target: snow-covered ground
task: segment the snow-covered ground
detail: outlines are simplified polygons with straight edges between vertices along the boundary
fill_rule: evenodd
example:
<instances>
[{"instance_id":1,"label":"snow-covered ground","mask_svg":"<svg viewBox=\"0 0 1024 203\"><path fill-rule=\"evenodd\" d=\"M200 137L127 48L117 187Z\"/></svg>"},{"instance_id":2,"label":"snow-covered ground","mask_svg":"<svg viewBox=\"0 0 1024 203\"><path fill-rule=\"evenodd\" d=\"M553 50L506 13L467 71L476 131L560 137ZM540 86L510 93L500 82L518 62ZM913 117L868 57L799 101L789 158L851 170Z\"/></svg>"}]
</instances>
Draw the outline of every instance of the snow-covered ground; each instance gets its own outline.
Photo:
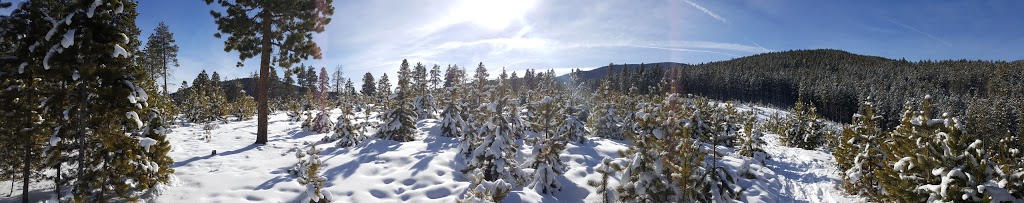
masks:
<instances>
[{"instance_id":1,"label":"snow-covered ground","mask_svg":"<svg viewBox=\"0 0 1024 203\"><path fill-rule=\"evenodd\" d=\"M205 141L201 125L176 127L168 137L174 145L170 155L174 160L174 178L171 184L154 202L303 202L305 187L296 182L296 177L287 172L298 160L295 155L296 150L319 142L326 134L314 134L300 129L300 122L290 122L284 113L271 115L269 123L269 144L262 146L251 145L255 141L256 119L224 124L211 131L212 139ZM353 147L339 148L332 143L319 144L318 148L323 150L320 155L325 167L321 172L329 179L324 185L333 195L334 202L454 202L470 184L460 171L462 164L461 156L457 156L458 140L440 136L439 120L428 119L417 122L419 131L414 142L399 142L370 138ZM778 135L766 135L766 150L771 158L762 166L752 163L750 168L756 179L740 178L739 185L746 188L742 195L745 202L863 202L861 198L845 195L838 187L840 182L832 156L826 152L778 146ZM606 157L618 158L617 151L627 149L629 142L590 137L590 142L578 145L570 144L560 157L570 167L560 180L564 188L553 195L542 195L529 188L518 187L505 199L511 202L594 202L600 199L595 189L585 183L600 177L594 168ZM727 155L718 162L736 171L751 163L728 148L718 148L719 152ZM521 157L529 157L531 150L527 144L521 144ZM20 202L20 196L0 197L1 202ZM0 192L8 189L10 182L0 182ZM753 108L763 115L772 109ZM49 195L41 191L35 191L34 195ZM341 112L334 110L332 120ZM363 120L360 112L356 119Z\"/></svg>"}]
</instances>

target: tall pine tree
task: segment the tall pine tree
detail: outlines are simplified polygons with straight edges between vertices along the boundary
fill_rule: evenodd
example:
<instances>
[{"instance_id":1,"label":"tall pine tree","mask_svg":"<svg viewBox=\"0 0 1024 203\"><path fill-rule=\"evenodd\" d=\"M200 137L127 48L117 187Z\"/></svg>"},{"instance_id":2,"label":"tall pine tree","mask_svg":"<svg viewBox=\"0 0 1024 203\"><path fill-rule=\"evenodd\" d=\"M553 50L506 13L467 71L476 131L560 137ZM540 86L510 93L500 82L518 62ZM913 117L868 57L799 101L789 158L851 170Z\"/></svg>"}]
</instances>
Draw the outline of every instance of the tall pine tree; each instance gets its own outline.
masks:
<instances>
[{"instance_id":1,"label":"tall pine tree","mask_svg":"<svg viewBox=\"0 0 1024 203\"><path fill-rule=\"evenodd\" d=\"M218 6L226 8L226 12L210 11L220 31L213 35L218 38L227 37L225 41L225 51L238 51L240 60L252 58L258 55L260 59L260 77L257 87L258 126L256 144L266 144L269 111L268 104L270 78L269 73L272 65L287 67L311 56L316 59L320 59L322 55L319 48L312 38L312 33L321 33L330 21L334 11L332 0L272 0L250 1L215 0L204 0L207 5L216 2ZM238 62L238 67L243 63Z\"/></svg>"}]
</instances>

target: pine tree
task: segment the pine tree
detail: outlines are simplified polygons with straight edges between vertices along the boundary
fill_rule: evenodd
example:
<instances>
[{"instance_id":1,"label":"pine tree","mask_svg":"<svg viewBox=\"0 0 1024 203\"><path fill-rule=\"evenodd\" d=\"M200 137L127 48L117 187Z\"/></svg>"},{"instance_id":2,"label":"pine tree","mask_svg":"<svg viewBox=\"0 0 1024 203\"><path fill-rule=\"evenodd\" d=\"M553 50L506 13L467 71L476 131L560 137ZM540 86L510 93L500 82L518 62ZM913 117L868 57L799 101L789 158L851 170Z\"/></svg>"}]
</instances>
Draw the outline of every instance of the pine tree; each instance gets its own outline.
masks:
<instances>
[{"instance_id":1,"label":"pine tree","mask_svg":"<svg viewBox=\"0 0 1024 203\"><path fill-rule=\"evenodd\" d=\"M209 101L209 105L205 111L207 111L206 115L208 116L204 121L215 121L223 119L226 114L229 110L225 92L221 87L221 82L220 77L218 72L213 72L210 82L203 91Z\"/></svg>"},{"instance_id":2,"label":"pine tree","mask_svg":"<svg viewBox=\"0 0 1024 203\"><path fill-rule=\"evenodd\" d=\"M556 137L552 137L536 142L540 142L534 150L534 156L532 163L535 170L532 182L528 185L539 193L548 194L552 194L555 192L560 191L562 187L557 178L565 173L566 167L561 161L559 155L564 149L566 140L562 139L560 135L556 134Z\"/></svg>"},{"instance_id":3,"label":"pine tree","mask_svg":"<svg viewBox=\"0 0 1024 203\"><path fill-rule=\"evenodd\" d=\"M531 142L534 144L533 153L534 157L527 161L527 165L534 169L533 180L529 185L539 193L550 194L561 190L562 187L556 178L564 174L567 168L560 158L560 154L565 148L567 142L576 141L565 139L574 133L567 130L560 130L556 133L543 133L541 137L534 138ZM541 103L542 109L548 109L553 107L555 102L548 100ZM572 117L571 115L566 117Z\"/></svg>"},{"instance_id":4,"label":"pine tree","mask_svg":"<svg viewBox=\"0 0 1024 203\"><path fill-rule=\"evenodd\" d=\"M615 191L615 187L611 185L610 180L617 172L621 170L621 166L616 163L613 163L611 159L607 157L605 157L600 164L595 167L594 171L601 175L600 177L600 181L588 180L586 184L592 187L597 188L597 192L601 197L600 203L609 203L616 202L617 199Z\"/></svg>"},{"instance_id":5,"label":"pine tree","mask_svg":"<svg viewBox=\"0 0 1024 203\"><path fill-rule=\"evenodd\" d=\"M329 87L329 83L330 79L328 75L327 70L323 67L321 67L319 77L317 89L316 93L317 93L316 97L317 101L317 109L318 109L324 112L328 105L327 103L330 90Z\"/></svg>"},{"instance_id":6,"label":"pine tree","mask_svg":"<svg viewBox=\"0 0 1024 203\"><path fill-rule=\"evenodd\" d=\"M887 201L906 201L911 200L980 202L995 197L1003 197L994 194L1007 193L1005 189L989 181L993 169L983 142L972 135L966 133L966 128L960 120L945 113L939 118L933 118L931 96L926 96L922 102L919 111L913 111L908 102L900 125L891 134L892 141L886 142L885 148L887 160L880 181L885 192Z\"/></svg>"},{"instance_id":7,"label":"pine tree","mask_svg":"<svg viewBox=\"0 0 1024 203\"><path fill-rule=\"evenodd\" d=\"M441 87L441 82L442 82L440 77L441 72L440 67L439 65L435 64L431 69L429 73L429 81L428 81L431 92L430 94L433 95L435 90Z\"/></svg>"},{"instance_id":8,"label":"pine tree","mask_svg":"<svg viewBox=\"0 0 1024 203\"><path fill-rule=\"evenodd\" d=\"M594 137L603 137L609 139L616 139L620 140L625 139L621 119L615 107L616 99L611 91L610 80L604 80L596 98L598 103L598 104L594 106L594 114L591 118L590 124Z\"/></svg>"},{"instance_id":9,"label":"pine tree","mask_svg":"<svg viewBox=\"0 0 1024 203\"><path fill-rule=\"evenodd\" d=\"M764 165L764 160L769 158L767 152L763 150L767 143L762 138L763 134L760 130L756 130L754 125L756 117L750 115L744 123L743 128L739 136L741 139L740 146L736 149L739 154L751 158L759 163L759 164Z\"/></svg>"},{"instance_id":10,"label":"pine tree","mask_svg":"<svg viewBox=\"0 0 1024 203\"><path fill-rule=\"evenodd\" d=\"M377 83L377 88L376 92L378 100L379 105L386 108L388 104L388 101L392 95L391 86L388 77L385 72L379 79Z\"/></svg>"},{"instance_id":11,"label":"pine tree","mask_svg":"<svg viewBox=\"0 0 1024 203\"><path fill-rule=\"evenodd\" d=\"M781 141L785 143L789 146L797 147L811 150L821 146L828 131L825 125L819 118L815 108L812 104L804 103L799 98L787 122L788 128L781 137Z\"/></svg>"},{"instance_id":12,"label":"pine tree","mask_svg":"<svg viewBox=\"0 0 1024 203\"><path fill-rule=\"evenodd\" d=\"M458 105L451 101L446 109L441 113L441 135L447 137L452 137L456 138L463 137L468 130L464 120L462 120L461 110Z\"/></svg>"},{"instance_id":13,"label":"pine tree","mask_svg":"<svg viewBox=\"0 0 1024 203\"><path fill-rule=\"evenodd\" d=\"M332 0L280 0L244 1L216 0L218 6L226 8L226 13L214 10L210 12L218 26L218 32L213 35L218 38L226 36L225 45L225 51L238 51L240 60L252 58L260 55L260 77L257 87L258 124L256 144L266 144L269 110L268 102L270 81L269 72L272 65L287 67L311 56L315 59L321 59L320 49L312 39L312 33L321 33L329 22L334 10ZM212 4L214 0L204 0L207 5ZM237 66L241 67L242 63L238 61Z\"/></svg>"},{"instance_id":14,"label":"pine tree","mask_svg":"<svg viewBox=\"0 0 1024 203\"><path fill-rule=\"evenodd\" d=\"M470 185L462 196L457 202L462 203L475 203L502 202L507 195L511 192L513 185L502 179L500 179L493 181L489 181L484 178L483 172L479 170L475 170L469 175L471 184Z\"/></svg>"},{"instance_id":15,"label":"pine tree","mask_svg":"<svg viewBox=\"0 0 1024 203\"><path fill-rule=\"evenodd\" d=\"M245 90L239 90L240 98L236 102L234 112L235 110L235 115L239 121L251 119L256 112L256 104L254 98L246 94Z\"/></svg>"},{"instance_id":16,"label":"pine tree","mask_svg":"<svg viewBox=\"0 0 1024 203\"><path fill-rule=\"evenodd\" d=\"M16 60L23 60L17 71L29 70L39 74L36 80L42 84L66 84L61 86L51 86L46 102L26 101L41 105L51 113L47 118L56 122L55 136L51 137L51 150L46 151L55 163L49 164L57 169L74 173L55 180L58 196L67 191L62 186L73 185L71 193L76 201L100 202L137 200L139 194L147 191L156 184L167 182L159 179L166 170L146 166L155 166L154 162L167 163L167 159L154 161L149 157L166 158L166 154L145 154L156 141L149 137L143 137L146 124L139 117L153 116L146 92L156 92L145 69L136 65L134 54L138 53L138 29L135 25L136 3L131 1L112 1L101 3L60 4L47 1L32 1L24 4L13 13L25 12L26 18L39 23L34 25L32 31L18 34L25 36L22 41L34 44L19 51ZM64 23L54 23L43 16L61 16ZM66 165L78 167L71 170L62 169Z\"/></svg>"},{"instance_id":17,"label":"pine tree","mask_svg":"<svg viewBox=\"0 0 1024 203\"><path fill-rule=\"evenodd\" d=\"M502 180L517 185L521 184L525 179L525 175L516 162L516 151L512 129L507 117L503 115L506 105L501 99L495 102L481 105L481 109L484 114L482 118L484 121L476 132L479 142L470 154L467 166L461 171L466 174L482 173L483 180L488 181L493 181Z\"/></svg>"},{"instance_id":18,"label":"pine tree","mask_svg":"<svg viewBox=\"0 0 1024 203\"><path fill-rule=\"evenodd\" d=\"M357 97L358 96L356 91L352 82L353 81L349 79L345 81L344 90L346 96L355 97Z\"/></svg>"},{"instance_id":19,"label":"pine tree","mask_svg":"<svg viewBox=\"0 0 1024 203\"><path fill-rule=\"evenodd\" d=\"M1006 189L1009 194L1018 199L1024 199L1024 119L1019 119L1020 124L1018 125L1017 134L1012 134L1008 132L998 142L992 150L993 152L992 156L995 173L992 181L998 184L1002 187Z\"/></svg>"},{"instance_id":20,"label":"pine tree","mask_svg":"<svg viewBox=\"0 0 1024 203\"><path fill-rule=\"evenodd\" d=\"M170 31L168 26L164 22L160 22L149 37L146 46L141 55L145 56L140 63L144 65L151 74L151 78L163 78L163 89L162 93L165 95L169 95L167 89L168 69L179 66L177 58L177 53L179 49L175 42L173 35Z\"/></svg>"},{"instance_id":21,"label":"pine tree","mask_svg":"<svg viewBox=\"0 0 1024 203\"><path fill-rule=\"evenodd\" d=\"M578 119L577 113L578 109L574 106L567 106L562 108L562 115L564 115L564 120L558 128L557 133L563 135L567 141L572 142L579 143L583 143L587 140L586 135L588 133L582 120ZM565 103L565 105L569 105L569 103Z\"/></svg>"},{"instance_id":22,"label":"pine tree","mask_svg":"<svg viewBox=\"0 0 1024 203\"><path fill-rule=\"evenodd\" d=\"M415 125L416 123L414 119L416 116L407 98L411 91L410 83L411 75L409 71L408 62L403 60L398 73L398 86L394 97L395 105L390 108L382 120L386 121L379 127L378 135L385 139L397 141L401 142L405 142L414 140L416 129ZM386 73L382 78L382 82L377 84L387 84L386 77Z\"/></svg>"},{"instance_id":23,"label":"pine tree","mask_svg":"<svg viewBox=\"0 0 1024 203\"><path fill-rule=\"evenodd\" d=\"M14 183L19 179L22 183L22 202L28 202L29 183L42 179L40 172L44 169L42 149L48 137L48 126L53 126L52 122L47 122L44 118L45 114L40 102L45 102L46 96L43 92L53 87L43 84L41 80L37 80L35 76L45 74L45 72L31 68L20 71L14 70L15 66L11 65L0 66L0 72L11 74L0 74L0 84L7 88L0 90L0 97L9 99L0 100L0 115L5 118L0 120L0 145L4 150L4 159L0 161L0 178L11 182L11 191L13 196ZM49 138L53 144L60 141L60 137Z\"/></svg>"},{"instance_id":24,"label":"pine tree","mask_svg":"<svg viewBox=\"0 0 1024 203\"><path fill-rule=\"evenodd\" d=\"M285 86L282 89L282 95L287 98L289 98L295 96L296 92L295 88L292 86L296 84L296 80L293 77L293 72L291 71L286 70L285 69L284 74L283 82ZM259 96L259 94L256 95Z\"/></svg>"},{"instance_id":25,"label":"pine tree","mask_svg":"<svg viewBox=\"0 0 1024 203\"><path fill-rule=\"evenodd\" d=\"M838 164L843 171L842 175L846 184L844 185L850 193L864 195L875 200L881 201L881 184L879 178L881 172L884 165L885 154L882 146L884 139L882 130L878 126L878 121L882 120L881 117L874 114L874 108L870 102L865 102L862 104L863 114L856 114L853 118L854 124L844 128L839 144L834 153Z\"/></svg>"},{"instance_id":26,"label":"pine tree","mask_svg":"<svg viewBox=\"0 0 1024 203\"><path fill-rule=\"evenodd\" d=\"M336 145L339 147L348 147L356 145L360 143L363 139L362 135L356 133L355 128L352 122L348 117L348 113L344 113L339 116L335 125L335 132L331 140L338 140Z\"/></svg>"},{"instance_id":27,"label":"pine tree","mask_svg":"<svg viewBox=\"0 0 1024 203\"><path fill-rule=\"evenodd\" d=\"M694 109L688 109L683 107L681 98L675 94L671 94L659 104L651 103L644 103L636 117L638 133L634 138L634 145L627 150L621 153L627 160L623 172L623 183L616 190L620 196L618 200L626 202L670 202L674 201L687 202L699 201L708 202L712 199L718 201L725 198L714 198L723 194L731 194L731 190L725 191L712 191L716 188L721 189L726 174L720 174L721 169L713 166L709 167L705 164L704 152L698 150L699 142L690 136L693 124L681 118L693 113Z\"/></svg>"},{"instance_id":28,"label":"pine tree","mask_svg":"<svg viewBox=\"0 0 1024 203\"><path fill-rule=\"evenodd\" d=\"M367 72L368 73L364 74L362 87L360 93L368 97L372 97L376 95L376 88L375 90L376 85L375 84L373 75L371 73Z\"/></svg>"},{"instance_id":29,"label":"pine tree","mask_svg":"<svg viewBox=\"0 0 1024 203\"><path fill-rule=\"evenodd\" d=\"M341 65L337 65L335 69L335 71L332 76L332 81L333 86L332 91L335 92L340 95L344 91L343 86L346 80L345 81L343 70L343 66Z\"/></svg>"},{"instance_id":30,"label":"pine tree","mask_svg":"<svg viewBox=\"0 0 1024 203\"><path fill-rule=\"evenodd\" d=\"M296 179L298 183L306 186L305 194L310 203L323 203L330 202L333 197L322 185L327 181L327 177L321 175L321 171L325 166L318 156L322 151L316 148L316 144L310 146L310 149L306 151L298 150L296 153L296 157L301 160L290 170L288 171L299 178Z\"/></svg>"}]
</instances>

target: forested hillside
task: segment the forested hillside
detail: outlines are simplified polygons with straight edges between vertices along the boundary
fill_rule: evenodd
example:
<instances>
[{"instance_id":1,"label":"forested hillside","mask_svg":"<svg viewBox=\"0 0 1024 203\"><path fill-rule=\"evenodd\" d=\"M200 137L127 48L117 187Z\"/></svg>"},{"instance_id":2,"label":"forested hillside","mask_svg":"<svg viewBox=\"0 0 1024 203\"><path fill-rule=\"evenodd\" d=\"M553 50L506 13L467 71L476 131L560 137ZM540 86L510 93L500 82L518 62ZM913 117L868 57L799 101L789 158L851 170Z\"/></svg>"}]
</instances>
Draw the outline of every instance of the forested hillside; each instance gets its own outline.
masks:
<instances>
[{"instance_id":1,"label":"forested hillside","mask_svg":"<svg viewBox=\"0 0 1024 203\"><path fill-rule=\"evenodd\" d=\"M622 65L613 65L610 73L608 66L580 73L579 77L591 81L611 74L620 84L616 90L625 91L635 83L648 83L635 85L642 91L654 81L673 85L677 93L692 94L720 100L734 100L766 104L786 108L791 107L798 98L813 103L825 118L846 123L851 121L849 116L856 112L859 101L870 100L874 102L879 113L884 118L883 127L890 128L896 125L904 103L910 101L919 101L924 95L932 95L949 113L971 117L989 117L998 119L993 124L1005 129L1013 129L1013 120L1020 116L1022 105L1020 101L1024 93L1021 82L1024 77L1024 62L949 60L915 62L854 54L840 50L820 49L776 52L760 54L724 61L689 66L683 65L661 68L670 63L660 63L652 65L627 65L632 72L622 72ZM979 122L968 118L968 122Z\"/></svg>"}]
</instances>

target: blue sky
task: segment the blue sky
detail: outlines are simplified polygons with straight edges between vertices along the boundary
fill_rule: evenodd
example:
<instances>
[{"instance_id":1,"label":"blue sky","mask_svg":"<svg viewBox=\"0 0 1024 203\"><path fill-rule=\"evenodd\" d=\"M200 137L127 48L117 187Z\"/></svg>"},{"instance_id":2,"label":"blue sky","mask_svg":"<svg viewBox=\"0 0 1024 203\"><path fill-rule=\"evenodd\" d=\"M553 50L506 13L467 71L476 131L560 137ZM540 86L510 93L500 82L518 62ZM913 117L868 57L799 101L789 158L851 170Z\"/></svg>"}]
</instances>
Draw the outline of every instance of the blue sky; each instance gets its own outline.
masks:
<instances>
[{"instance_id":1,"label":"blue sky","mask_svg":"<svg viewBox=\"0 0 1024 203\"><path fill-rule=\"evenodd\" d=\"M314 37L324 51L323 60L309 60L305 63L332 70L337 65L343 65L346 77L359 79L366 71L378 76L387 71L392 78L402 59L444 66L455 64L471 70L481 61L496 75L502 66L511 71L533 68L565 72L570 68L586 69L614 63L671 62L697 63L723 60L770 51L827 48L846 50L855 53L913 60L946 59L1019 60L1024 50L1024 11L1024 1L914 1L728 0L653 0L649 1L535 0L505 1L477 0L429 1L424 0L404 1L391 0L365 1L334 0L336 11L327 31ZM214 8L198 0L145 0L140 3L138 25L143 31L140 38L144 40L161 20L169 25L180 47L179 60L182 66L174 71L176 84L183 80L191 81L200 70L217 71L227 78L244 77L257 70L258 60L248 59L244 68L236 68L237 53L223 51L223 41L213 37L216 27L208 12Z\"/></svg>"}]
</instances>

